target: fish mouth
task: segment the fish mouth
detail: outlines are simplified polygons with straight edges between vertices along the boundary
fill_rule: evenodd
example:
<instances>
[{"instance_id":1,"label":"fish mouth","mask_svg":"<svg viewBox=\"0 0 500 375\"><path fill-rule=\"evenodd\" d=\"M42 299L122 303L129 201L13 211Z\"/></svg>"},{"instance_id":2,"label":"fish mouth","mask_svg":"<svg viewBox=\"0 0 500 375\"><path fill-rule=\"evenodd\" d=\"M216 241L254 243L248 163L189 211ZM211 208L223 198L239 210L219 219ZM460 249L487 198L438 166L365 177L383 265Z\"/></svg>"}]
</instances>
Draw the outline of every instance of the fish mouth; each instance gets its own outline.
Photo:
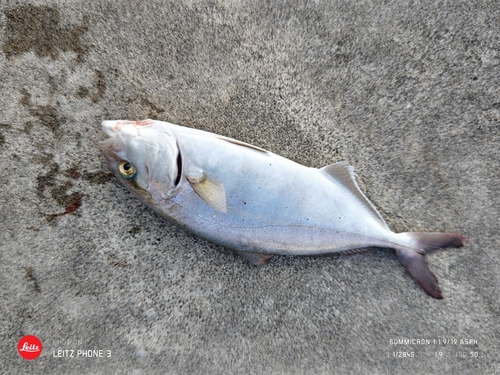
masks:
<instances>
[{"instance_id":1,"label":"fish mouth","mask_svg":"<svg viewBox=\"0 0 500 375\"><path fill-rule=\"evenodd\" d=\"M116 134L117 132L117 125L122 121L112 120L105 120L101 122L101 128L103 132L110 136L112 136Z\"/></svg>"},{"instance_id":2,"label":"fish mouth","mask_svg":"<svg viewBox=\"0 0 500 375\"><path fill-rule=\"evenodd\" d=\"M113 151L117 153L125 149L125 144L122 136L120 132L125 125L133 124L133 121L115 120L105 120L101 122L101 129L104 133L110 137L110 138L103 141L99 142L99 146L103 154L105 154Z\"/></svg>"}]
</instances>

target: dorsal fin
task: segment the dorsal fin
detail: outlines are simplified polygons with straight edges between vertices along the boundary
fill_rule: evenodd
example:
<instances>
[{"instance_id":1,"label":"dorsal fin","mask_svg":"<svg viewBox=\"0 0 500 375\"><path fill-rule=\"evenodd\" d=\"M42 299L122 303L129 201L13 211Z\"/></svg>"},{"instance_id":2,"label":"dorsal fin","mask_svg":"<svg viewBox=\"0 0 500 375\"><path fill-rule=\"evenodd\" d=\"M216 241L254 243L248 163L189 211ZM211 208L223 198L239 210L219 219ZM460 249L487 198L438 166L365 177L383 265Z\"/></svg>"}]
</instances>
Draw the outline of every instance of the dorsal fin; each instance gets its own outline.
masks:
<instances>
[{"instance_id":1,"label":"dorsal fin","mask_svg":"<svg viewBox=\"0 0 500 375\"><path fill-rule=\"evenodd\" d=\"M269 152L261 148L247 143L230 138L224 137L220 137L220 139L233 144L246 147L251 149L266 153Z\"/></svg>"},{"instance_id":2,"label":"dorsal fin","mask_svg":"<svg viewBox=\"0 0 500 375\"><path fill-rule=\"evenodd\" d=\"M360 189L355 179L354 172L354 168L344 161L337 163L331 164L319 170L333 182L340 186L359 200L366 208L369 213L370 213L384 225L387 229L387 225L381 215Z\"/></svg>"}]
</instances>

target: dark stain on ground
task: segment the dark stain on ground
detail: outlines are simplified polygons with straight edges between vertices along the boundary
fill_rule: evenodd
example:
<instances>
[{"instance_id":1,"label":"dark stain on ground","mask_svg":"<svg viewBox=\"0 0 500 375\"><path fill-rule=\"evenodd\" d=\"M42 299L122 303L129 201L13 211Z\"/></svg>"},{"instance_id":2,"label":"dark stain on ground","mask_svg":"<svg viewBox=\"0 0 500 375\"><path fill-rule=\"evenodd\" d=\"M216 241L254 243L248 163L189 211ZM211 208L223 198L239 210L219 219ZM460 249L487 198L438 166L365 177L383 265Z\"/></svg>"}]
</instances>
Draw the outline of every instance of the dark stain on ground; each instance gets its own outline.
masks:
<instances>
[{"instance_id":1,"label":"dark stain on ground","mask_svg":"<svg viewBox=\"0 0 500 375\"><path fill-rule=\"evenodd\" d=\"M142 231L142 227L140 226L136 226L132 227L129 231L129 234L136 234Z\"/></svg>"},{"instance_id":2,"label":"dark stain on ground","mask_svg":"<svg viewBox=\"0 0 500 375\"><path fill-rule=\"evenodd\" d=\"M80 173L77 166L75 165L72 166L72 167L64 171L65 174L74 179L80 177Z\"/></svg>"},{"instance_id":3,"label":"dark stain on ground","mask_svg":"<svg viewBox=\"0 0 500 375\"><path fill-rule=\"evenodd\" d=\"M76 192L69 195L65 194L64 199L67 203L66 208L65 206L65 211L60 213L48 215L48 220L50 221L58 217L75 212L82 204L82 200L83 194L80 192Z\"/></svg>"},{"instance_id":4,"label":"dark stain on ground","mask_svg":"<svg viewBox=\"0 0 500 375\"><path fill-rule=\"evenodd\" d=\"M80 60L88 48L80 42L81 35L88 30L88 25L89 21L88 17L84 17L83 22L79 25L75 27L66 29L61 27L60 22L61 20L60 13L57 9L45 6L39 6L26 5L5 10L6 20L5 34L3 47L3 51L8 58L32 51L39 57L51 57L53 60L59 57L59 51L72 51L76 53Z\"/></svg>"},{"instance_id":5,"label":"dark stain on ground","mask_svg":"<svg viewBox=\"0 0 500 375\"><path fill-rule=\"evenodd\" d=\"M148 115L149 118L155 118L161 117L160 115L165 112L165 109L158 106L149 100L145 98L141 97L140 104L147 107L151 108Z\"/></svg>"},{"instance_id":6,"label":"dark stain on ground","mask_svg":"<svg viewBox=\"0 0 500 375\"><path fill-rule=\"evenodd\" d=\"M56 214L50 214L46 215L48 220L51 221L60 216L73 213L81 206L83 194L80 192L75 192L68 194L67 192L73 185L70 179L63 182L57 181L57 176L61 174L68 176L72 178L78 178L72 176L79 176L78 170L74 167L61 172L58 164L53 161L53 155L49 154L38 158L42 164L49 168L49 171L43 175L40 175L36 177L37 182L36 193L40 200L45 200L44 192L48 189L52 198L61 206L66 210Z\"/></svg>"},{"instance_id":7,"label":"dark stain on ground","mask_svg":"<svg viewBox=\"0 0 500 375\"><path fill-rule=\"evenodd\" d=\"M21 91L22 97L20 103L29 111L30 115L37 118L39 123L49 129L53 133L56 138L61 138L61 131L60 127L66 120L66 118L59 115L55 108L48 105L43 106L33 105L31 99L31 95L24 87ZM32 123L28 128L25 123L25 129L28 133L32 126Z\"/></svg>"},{"instance_id":8,"label":"dark stain on ground","mask_svg":"<svg viewBox=\"0 0 500 375\"><path fill-rule=\"evenodd\" d=\"M93 184L102 184L112 179L113 175L110 173L105 173L100 171L94 172L80 171L77 165L73 165L69 168L65 170L61 170L58 164L54 162L52 153L34 157L34 161L44 165L49 169L47 173L36 177L37 182L36 193L40 200L46 199L45 192L49 191L51 196L60 206L64 208L63 212L52 214L46 214L48 221L52 221L58 217L73 213L81 207L84 194L80 192L67 193L73 185L72 180L80 178ZM66 181L61 181L57 177L61 175L65 177Z\"/></svg>"},{"instance_id":9,"label":"dark stain on ground","mask_svg":"<svg viewBox=\"0 0 500 375\"><path fill-rule=\"evenodd\" d=\"M96 81L96 86L97 90L91 97L92 102L95 103L100 100L103 96L106 89L106 83L104 75L100 70L95 70L97 78Z\"/></svg>"},{"instance_id":10,"label":"dark stain on ground","mask_svg":"<svg viewBox=\"0 0 500 375\"><path fill-rule=\"evenodd\" d=\"M76 96L80 98L83 98L89 95L89 91L86 87L82 86L81 85L76 93Z\"/></svg>"},{"instance_id":11,"label":"dark stain on ground","mask_svg":"<svg viewBox=\"0 0 500 375\"><path fill-rule=\"evenodd\" d=\"M25 271L27 280L31 283L34 289L37 293L40 293L41 291L38 281L34 274L34 271L32 267L25 267L24 269Z\"/></svg>"},{"instance_id":12,"label":"dark stain on ground","mask_svg":"<svg viewBox=\"0 0 500 375\"><path fill-rule=\"evenodd\" d=\"M67 71L63 69L58 76L55 76L51 75L46 71L45 70L45 75L48 83L50 87L49 90L49 96L53 97L67 81Z\"/></svg>"},{"instance_id":13,"label":"dark stain on ground","mask_svg":"<svg viewBox=\"0 0 500 375\"><path fill-rule=\"evenodd\" d=\"M82 177L85 180L93 184L103 184L111 180L112 180L113 176L111 173L107 173L100 171L96 171L98 172L83 172Z\"/></svg>"},{"instance_id":14,"label":"dark stain on ground","mask_svg":"<svg viewBox=\"0 0 500 375\"><path fill-rule=\"evenodd\" d=\"M81 138L82 140L81 133L79 132L75 132L74 135L75 140L76 138L77 145L76 143L76 148L80 148L82 147L81 144Z\"/></svg>"},{"instance_id":15,"label":"dark stain on ground","mask_svg":"<svg viewBox=\"0 0 500 375\"><path fill-rule=\"evenodd\" d=\"M93 172L83 171L81 173L76 163L68 169L62 171L62 174L73 179L81 178L86 181L90 182L92 184L102 184L110 181L113 177L112 173L107 173L100 171Z\"/></svg>"},{"instance_id":16,"label":"dark stain on ground","mask_svg":"<svg viewBox=\"0 0 500 375\"><path fill-rule=\"evenodd\" d=\"M0 133L0 147L2 147L5 143L5 138L4 134ZM0 128L9 129L11 128L11 125L9 124L0 123Z\"/></svg>"},{"instance_id":17,"label":"dark stain on ground","mask_svg":"<svg viewBox=\"0 0 500 375\"><path fill-rule=\"evenodd\" d=\"M106 90L107 86L104 74L99 70L95 70L96 75L96 79L95 86L96 90L92 93L88 88L81 85L76 93L76 96L80 98L90 97L90 98L93 103L97 103L103 96Z\"/></svg>"},{"instance_id":18,"label":"dark stain on ground","mask_svg":"<svg viewBox=\"0 0 500 375\"><path fill-rule=\"evenodd\" d=\"M108 259L107 259L109 263L115 266L123 267L127 267L131 265L124 259L118 259L116 255L114 254L110 254L109 256L108 254Z\"/></svg>"},{"instance_id":19,"label":"dark stain on ground","mask_svg":"<svg viewBox=\"0 0 500 375\"><path fill-rule=\"evenodd\" d=\"M166 110L157 106L146 98L142 97L139 104L149 106L150 108L158 113L162 113Z\"/></svg>"},{"instance_id":20,"label":"dark stain on ground","mask_svg":"<svg viewBox=\"0 0 500 375\"><path fill-rule=\"evenodd\" d=\"M56 175L62 175L68 178L75 179L81 178L86 181L92 184L102 184L110 181L114 176L110 173L105 173L101 171L92 172L82 171L81 173L77 165L73 165L69 168L61 171L57 163L52 160L52 155L50 154L38 158L38 161L49 168L49 171L45 174L37 177L37 194L41 200L43 198L45 190L49 189L52 198L60 205L65 208L64 212L48 215L50 220L60 216L73 213L81 206L83 194L80 192L76 192L69 194L67 192L73 185L72 180L67 180L63 183L56 181Z\"/></svg>"},{"instance_id":21,"label":"dark stain on ground","mask_svg":"<svg viewBox=\"0 0 500 375\"><path fill-rule=\"evenodd\" d=\"M24 123L24 127L23 132L27 134L30 134L31 130L33 127L33 123L31 121L27 121L29 122Z\"/></svg>"}]
</instances>

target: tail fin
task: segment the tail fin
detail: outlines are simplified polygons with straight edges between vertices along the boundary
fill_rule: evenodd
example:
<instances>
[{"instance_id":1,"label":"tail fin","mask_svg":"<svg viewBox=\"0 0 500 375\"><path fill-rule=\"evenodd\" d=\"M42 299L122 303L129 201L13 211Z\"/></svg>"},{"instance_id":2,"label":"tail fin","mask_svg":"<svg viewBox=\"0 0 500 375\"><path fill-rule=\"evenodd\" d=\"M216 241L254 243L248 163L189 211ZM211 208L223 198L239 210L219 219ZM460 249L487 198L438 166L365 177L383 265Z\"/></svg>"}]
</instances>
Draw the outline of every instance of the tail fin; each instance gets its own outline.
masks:
<instances>
[{"instance_id":1,"label":"tail fin","mask_svg":"<svg viewBox=\"0 0 500 375\"><path fill-rule=\"evenodd\" d=\"M411 239L406 246L396 246L398 258L424 290L428 294L433 297L439 299L443 298L437 283L435 275L431 272L425 259L425 254L432 252L437 249L451 247L458 248L463 246L466 240L464 236L454 233L436 233L414 232L400 234L405 235Z\"/></svg>"}]
</instances>

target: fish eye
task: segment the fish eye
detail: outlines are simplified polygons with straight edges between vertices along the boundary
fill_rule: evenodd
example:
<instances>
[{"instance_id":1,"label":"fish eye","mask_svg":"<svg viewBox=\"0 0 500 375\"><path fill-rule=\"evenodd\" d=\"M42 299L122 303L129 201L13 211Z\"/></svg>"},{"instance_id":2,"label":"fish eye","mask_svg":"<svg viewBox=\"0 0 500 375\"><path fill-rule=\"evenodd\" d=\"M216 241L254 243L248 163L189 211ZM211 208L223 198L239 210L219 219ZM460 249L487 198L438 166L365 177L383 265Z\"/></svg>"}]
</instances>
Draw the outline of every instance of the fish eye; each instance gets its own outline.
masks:
<instances>
[{"instance_id":1,"label":"fish eye","mask_svg":"<svg viewBox=\"0 0 500 375\"><path fill-rule=\"evenodd\" d=\"M124 160L121 160L119 164L119 171L122 177L129 179L135 176L137 172L136 168L129 162Z\"/></svg>"}]
</instances>

